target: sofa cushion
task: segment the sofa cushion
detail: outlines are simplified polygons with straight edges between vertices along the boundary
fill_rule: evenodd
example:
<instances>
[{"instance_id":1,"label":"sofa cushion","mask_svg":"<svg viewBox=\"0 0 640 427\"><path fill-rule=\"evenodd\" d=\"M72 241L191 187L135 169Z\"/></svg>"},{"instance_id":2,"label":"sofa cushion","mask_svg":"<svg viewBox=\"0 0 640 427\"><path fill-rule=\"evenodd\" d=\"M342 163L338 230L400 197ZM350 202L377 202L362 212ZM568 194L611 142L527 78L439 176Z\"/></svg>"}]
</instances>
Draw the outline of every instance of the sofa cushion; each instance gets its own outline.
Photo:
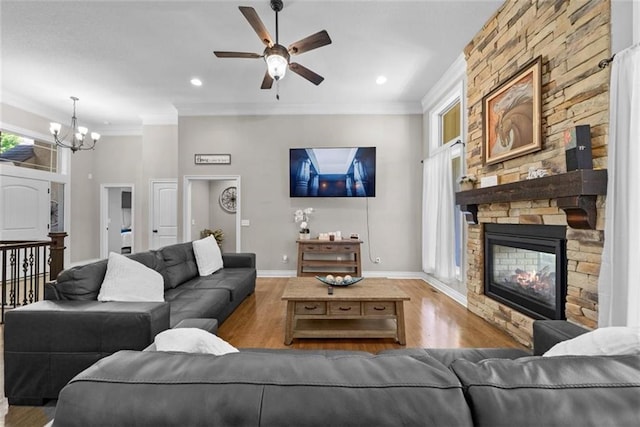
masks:
<instances>
[{"instance_id":1,"label":"sofa cushion","mask_svg":"<svg viewBox=\"0 0 640 427\"><path fill-rule=\"evenodd\" d=\"M640 327L603 327L566 341L560 342L544 353L544 357L568 355L613 355L636 354L640 354Z\"/></svg>"},{"instance_id":2,"label":"sofa cushion","mask_svg":"<svg viewBox=\"0 0 640 427\"><path fill-rule=\"evenodd\" d=\"M53 284L57 298L63 300L96 300L106 273L107 267L107 259L73 267L62 271L58 276L55 284ZM127 255L127 257L140 263L158 272L163 275L163 281L167 281L165 270L164 261L156 251L148 251Z\"/></svg>"},{"instance_id":3,"label":"sofa cushion","mask_svg":"<svg viewBox=\"0 0 640 427\"><path fill-rule=\"evenodd\" d=\"M616 425L623 426L640 425L640 411L637 403L640 392L640 355L625 356L570 356L546 358L538 357L527 357L514 360L490 359L475 363L464 360L458 360L452 363L451 367L466 389L466 395L476 426L570 426L601 426Z\"/></svg>"},{"instance_id":4,"label":"sofa cushion","mask_svg":"<svg viewBox=\"0 0 640 427\"><path fill-rule=\"evenodd\" d=\"M191 242L193 249L199 274L201 276L207 276L223 268L224 267L221 252L216 239L210 235L205 238Z\"/></svg>"},{"instance_id":5,"label":"sofa cushion","mask_svg":"<svg viewBox=\"0 0 640 427\"><path fill-rule=\"evenodd\" d=\"M537 356L542 355L556 344L563 341L574 338L589 331L589 330L575 324L562 320L536 320L533 324L533 354Z\"/></svg>"},{"instance_id":6,"label":"sofa cushion","mask_svg":"<svg viewBox=\"0 0 640 427\"><path fill-rule=\"evenodd\" d=\"M416 357L428 356L433 358L448 367L456 360L462 359L474 362L478 362L485 359L496 358L513 359L530 356L529 352L521 349L511 348L411 348L407 349L394 349L381 351L377 354L401 354Z\"/></svg>"},{"instance_id":7,"label":"sofa cushion","mask_svg":"<svg viewBox=\"0 0 640 427\"><path fill-rule=\"evenodd\" d=\"M119 301L128 302L149 301L164 302L164 293L163 278L161 274L149 268L142 264L117 253L111 252L109 255L106 273L99 293L97 299L104 302L109 301Z\"/></svg>"},{"instance_id":8,"label":"sofa cushion","mask_svg":"<svg viewBox=\"0 0 640 427\"><path fill-rule=\"evenodd\" d=\"M198 270L191 242L187 242L168 246L160 249L165 266L166 276L165 289L174 288L184 282L197 276Z\"/></svg>"},{"instance_id":9,"label":"sofa cushion","mask_svg":"<svg viewBox=\"0 0 640 427\"><path fill-rule=\"evenodd\" d=\"M107 259L98 261L64 270L57 275L57 280L54 286L59 299L64 300L96 300L103 280L106 272L107 264Z\"/></svg>"},{"instance_id":10,"label":"sofa cushion","mask_svg":"<svg viewBox=\"0 0 640 427\"><path fill-rule=\"evenodd\" d=\"M224 268L211 275L203 277L198 276L182 284L179 288L192 289L227 289L231 294L231 300L234 301L243 299L255 290L256 270L253 268Z\"/></svg>"},{"instance_id":11,"label":"sofa cushion","mask_svg":"<svg viewBox=\"0 0 640 427\"><path fill-rule=\"evenodd\" d=\"M138 352L122 351L100 361L74 378L61 393L56 410L56 421L63 425L86 425L98 419L109 419L113 425L161 425L272 426L396 426L405 425L472 426L471 416L457 378L446 368L432 359L424 361L404 356L341 355L325 356L314 354L289 353L285 350L275 354L241 352L219 356L154 352Z\"/></svg>"},{"instance_id":12,"label":"sofa cushion","mask_svg":"<svg viewBox=\"0 0 640 427\"><path fill-rule=\"evenodd\" d=\"M165 292L165 297L166 301L170 302L170 324L172 328L182 320L192 318L209 318L218 319L221 314L225 311L231 300L229 291L222 289L212 289L202 290L179 287Z\"/></svg>"}]
</instances>

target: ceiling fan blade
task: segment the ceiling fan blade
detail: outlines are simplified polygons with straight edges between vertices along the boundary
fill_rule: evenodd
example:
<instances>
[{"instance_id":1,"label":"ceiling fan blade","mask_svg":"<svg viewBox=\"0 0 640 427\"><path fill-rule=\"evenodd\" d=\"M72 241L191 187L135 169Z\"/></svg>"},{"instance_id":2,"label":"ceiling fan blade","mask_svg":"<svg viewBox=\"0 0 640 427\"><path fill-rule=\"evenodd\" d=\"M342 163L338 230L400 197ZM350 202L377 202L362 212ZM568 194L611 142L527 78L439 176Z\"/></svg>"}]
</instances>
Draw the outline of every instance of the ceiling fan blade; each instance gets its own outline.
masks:
<instances>
[{"instance_id":1,"label":"ceiling fan blade","mask_svg":"<svg viewBox=\"0 0 640 427\"><path fill-rule=\"evenodd\" d=\"M262 82L261 89L271 89L274 80L273 79L269 74L268 71L266 72Z\"/></svg>"},{"instance_id":2,"label":"ceiling fan blade","mask_svg":"<svg viewBox=\"0 0 640 427\"><path fill-rule=\"evenodd\" d=\"M303 66L297 63L290 63L289 66L290 70L308 80L318 86L325 78Z\"/></svg>"},{"instance_id":3,"label":"ceiling fan blade","mask_svg":"<svg viewBox=\"0 0 640 427\"><path fill-rule=\"evenodd\" d=\"M332 43L332 42L326 30L323 30L291 44L288 48L289 52L294 55L299 54L324 46Z\"/></svg>"},{"instance_id":4,"label":"ceiling fan blade","mask_svg":"<svg viewBox=\"0 0 640 427\"><path fill-rule=\"evenodd\" d=\"M266 46L270 47L274 44L270 35L254 8L251 7L239 6L241 12Z\"/></svg>"},{"instance_id":5,"label":"ceiling fan blade","mask_svg":"<svg viewBox=\"0 0 640 427\"><path fill-rule=\"evenodd\" d=\"M263 56L255 53L237 52L215 51L214 52L215 56L219 58L251 58L249 59L256 58L260 58Z\"/></svg>"}]
</instances>

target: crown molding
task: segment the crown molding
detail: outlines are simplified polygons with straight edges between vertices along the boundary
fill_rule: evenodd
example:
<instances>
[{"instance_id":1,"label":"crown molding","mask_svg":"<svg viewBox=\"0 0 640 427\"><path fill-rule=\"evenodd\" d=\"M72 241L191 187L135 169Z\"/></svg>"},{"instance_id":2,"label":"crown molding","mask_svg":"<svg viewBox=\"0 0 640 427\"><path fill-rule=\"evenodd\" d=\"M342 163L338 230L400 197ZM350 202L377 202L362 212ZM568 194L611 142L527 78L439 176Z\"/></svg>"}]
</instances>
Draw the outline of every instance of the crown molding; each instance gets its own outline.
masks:
<instances>
[{"instance_id":1,"label":"crown molding","mask_svg":"<svg viewBox=\"0 0 640 427\"><path fill-rule=\"evenodd\" d=\"M178 115L176 110L175 114L151 115L141 115L142 122L143 126L150 125L178 125Z\"/></svg>"},{"instance_id":2,"label":"crown molding","mask_svg":"<svg viewBox=\"0 0 640 427\"><path fill-rule=\"evenodd\" d=\"M39 116L47 120L65 124L69 123L71 119L72 111L70 107L65 104L66 110L47 107L41 104L17 95L12 92L5 89L2 91L1 98L1 103L13 107L23 110L26 112ZM90 126L94 128L96 126Z\"/></svg>"},{"instance_id":3,"label":"crown molding","mask_svg":"<svg viewBox=\"0 0 640 427\"><path fill-rule=\"evenodd\" d=\"M134 125L124 126L126 125L119 126L110 124L108 128L96 128L96 131L101 134L101 136L143 136L143 129L142 125L138 126Z\"/></svg>"},{"instance_id":4,"label":"crown molding","mask_svg":"<svg viewBox=\"0 0 640 427\"><path fill-rule=\"evenodd\" d=\"M188 104L175 104L179 116L234 116L257 115L398 115L423 114L419 101L409 103L381 103L359 104L294 104L278 105L262 103L242 103L234 104L230 103L220 104L210 103Z\"/></svg>"},{"instance_id":5,"label":"crown molding","mask_svg":"<svg viewBox=\"0 0 640 427\"><path fill-rule=\"evenodd\" d=\"M429 91L423 98L421 102L422 109L421 113L426 113L436 103L459 82L466 79L466 60L463 52L456 59L444 73L440 79L435 83Z\"/></svg>"}]
</instances>

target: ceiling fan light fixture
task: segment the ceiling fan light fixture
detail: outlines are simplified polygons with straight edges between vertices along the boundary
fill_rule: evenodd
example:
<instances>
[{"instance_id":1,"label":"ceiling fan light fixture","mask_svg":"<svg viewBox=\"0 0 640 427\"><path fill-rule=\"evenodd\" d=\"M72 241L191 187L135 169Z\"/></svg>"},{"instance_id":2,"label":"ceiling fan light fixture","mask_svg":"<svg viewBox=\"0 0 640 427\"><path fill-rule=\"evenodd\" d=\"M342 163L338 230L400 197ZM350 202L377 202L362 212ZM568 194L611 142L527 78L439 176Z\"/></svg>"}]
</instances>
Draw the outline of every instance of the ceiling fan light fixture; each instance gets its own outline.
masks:
<instances>
[{"instance_id":1,"label":"ceiling fan light fixture","mask_svg":"<svg viewBox=\"0 0 640 427\"><path fill-rule=\"evenodd\" d=\"M268 68L268 72L271 77L276 81L281 79L285 75L288 64L285 58L278 54L273 54L266 57L266 61Z\"/></svg>"},{"instance_id":2,"label":"ceiling fan light fixture","mask_svg":"<svg viewBox=\"0 0 640 427\"><path fill-rule=\"evenodd\" d=\"M277 81L284 77L289 63L289 54L283 46L277 44L272 47L265 49L264 57L268 68L268 73L273 79Z\"/></svg>"},{"instance_id":3,"label":"ceiling fan light fixture","mask_svg":"<svg viewBox=\"0 0 640 427\"><path fill-rule=\"evenodd\" d=\"M256 53L227 51L213 51L214 55L219 58L262 58L267 66L260 89L271 89L274 81L278 82L284 77L288 68L294 73L318 86L325 78L296 62L290 62L290 55L298 55L332 43L331 39L325 29L292 43L286 49L279 41L278 14L283 8L283 0L270 0L271 7L275 13L275 26L276 34L275 41L271 36L253 7L239 6L240 11L266 47L261 55Z\"/></svg>"}]
</instances>

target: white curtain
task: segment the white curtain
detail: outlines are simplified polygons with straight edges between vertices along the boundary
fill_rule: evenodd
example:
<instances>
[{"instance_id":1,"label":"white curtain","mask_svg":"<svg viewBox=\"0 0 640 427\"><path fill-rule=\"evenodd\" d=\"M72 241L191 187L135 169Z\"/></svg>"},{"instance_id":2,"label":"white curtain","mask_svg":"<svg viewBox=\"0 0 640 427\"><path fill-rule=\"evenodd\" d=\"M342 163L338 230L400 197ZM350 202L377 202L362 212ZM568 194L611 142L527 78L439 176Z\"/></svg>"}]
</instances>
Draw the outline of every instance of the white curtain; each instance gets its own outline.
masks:
<instances>
[{"instance_id":1,"label":"white curtain","mask_svg":"<svg viewBox=\"0 0 640 427\"><path fill-rule=\"evenodd\" d=\"M605 240L598 286L599 292L599 327L612 326L640 326L640 223L637 218L640 211L640 100L640 45L636 45L616 54L611 66L610 105L610 124L608 150L608 181L606 201Z\"/></svg>"},{"instance_id":2,"label":"white curtain","mask_svg":"<svg viewBox=\"0 0 640 427\"><path fill-rule=\"evenodd\" d=\"M444 149L424 161L423 172L423 206L422 210L423 232L422 241L423 271L443 280L449 280L455 278L455 259L454 255L455 245L454 216L454 193L452 179L451 157L448 149Z\"/></svg>"}]
</instances>

